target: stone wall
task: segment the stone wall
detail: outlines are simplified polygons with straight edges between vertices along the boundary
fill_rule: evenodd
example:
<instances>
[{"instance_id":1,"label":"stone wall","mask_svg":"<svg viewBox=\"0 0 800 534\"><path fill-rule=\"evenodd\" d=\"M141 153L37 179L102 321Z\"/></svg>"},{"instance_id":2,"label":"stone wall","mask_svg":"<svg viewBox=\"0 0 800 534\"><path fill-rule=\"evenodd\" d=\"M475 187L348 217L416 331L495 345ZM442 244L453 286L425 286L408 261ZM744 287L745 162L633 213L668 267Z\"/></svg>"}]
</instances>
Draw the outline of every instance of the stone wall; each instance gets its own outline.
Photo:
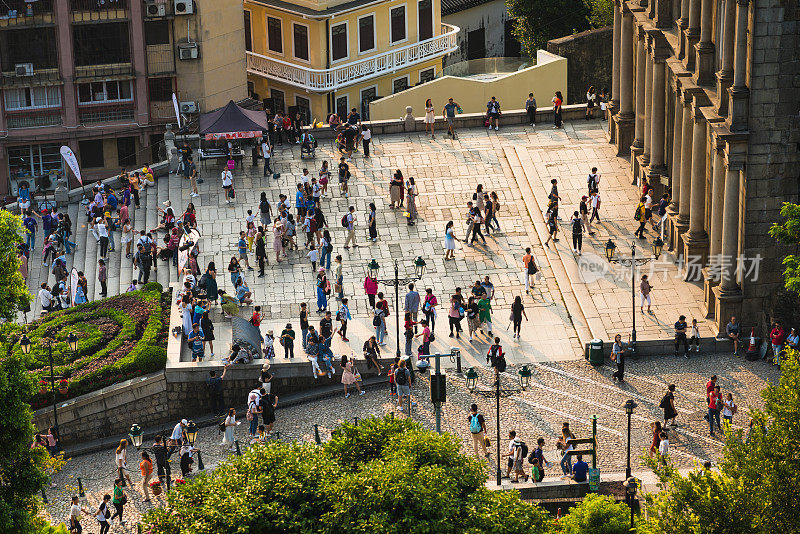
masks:
<instances>
[{"instance_id":1,"label":"stone wall","mask_svg":"<svg viewBox=\"0 0 800 534\"><path fill-rule=\"evenodd\" d=\"M743 284L744 302L743 316L768 321L768 304L771 294L782 285L782 260L787 254L796 253L795 247L778 247L768 233L771 223L781 220L779 213L783 202L800 202L800 34L800 8L796 2L783 2L779 0L750 3L753 20L752 31L752 55L749 73L750 107L748 155L742 192L743 236L741 253L747 258L762 257L758 279Z\"/></svg>"},{"instance_id":2,"label":"stone wall","mask_svg":"<svg viewBox=\"0 0 800 534\"><path fill-rule=\"evenodd\" d=\"M548 41L547 46L548 52L567 58L568 62L567 83L567 104L585 103L586 91L592 84L598 93L604 88L610 92L611 88L612 60L612 38L613 28L609 26L579 33Z\"/></svg>"}]
</instances>

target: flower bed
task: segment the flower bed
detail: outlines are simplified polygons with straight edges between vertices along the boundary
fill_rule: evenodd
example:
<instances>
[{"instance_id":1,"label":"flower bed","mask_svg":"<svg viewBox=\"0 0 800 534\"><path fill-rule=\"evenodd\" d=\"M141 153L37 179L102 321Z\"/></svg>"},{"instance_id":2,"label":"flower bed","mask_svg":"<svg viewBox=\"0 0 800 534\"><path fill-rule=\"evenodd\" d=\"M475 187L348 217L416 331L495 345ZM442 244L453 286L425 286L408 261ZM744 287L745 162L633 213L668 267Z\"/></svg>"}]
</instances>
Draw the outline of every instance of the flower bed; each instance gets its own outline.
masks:
<instances>
[{"instance_id":1,"label":"flower bed","mask_svg":"<svg viewBox=\"0 0 800 534\"><path fill-rule=\"evenodd\" d=\"M140 290L52 313L28 325L5 324L0 331L0 357L14 356L21 358L29 372L40 382L40 388L29 401L35 410L52 402L49 380L50 376L48 349L43 340L51 340L55 375L66 380L66 385L56 378L56 397L60 401L97 390L117 382L163 369L166 362L166 351L169 305L169 293L164 293L160 284L151 281ZM30 354L25 354L18 343L24 331L33 345ZM78 337L77 351L69 353L67 337L73 331Z\"/></svg>"}]
</instances>

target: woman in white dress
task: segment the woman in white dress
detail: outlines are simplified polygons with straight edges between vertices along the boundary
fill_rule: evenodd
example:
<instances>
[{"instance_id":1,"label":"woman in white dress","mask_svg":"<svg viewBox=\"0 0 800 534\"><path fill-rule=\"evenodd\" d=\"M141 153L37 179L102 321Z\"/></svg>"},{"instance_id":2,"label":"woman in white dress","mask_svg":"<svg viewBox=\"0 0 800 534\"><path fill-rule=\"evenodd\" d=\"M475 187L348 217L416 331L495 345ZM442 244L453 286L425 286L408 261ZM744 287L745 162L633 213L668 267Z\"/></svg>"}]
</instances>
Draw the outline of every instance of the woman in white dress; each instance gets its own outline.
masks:
<instances>
[{"instance_id":1,"label":"woman in white dress","mask_svg":"<svg viewBox=\"0 0 800 534\"><path fill-rule=\"evenodd\" d=\"M130 486L132 484L131 479L127 472L125 472L127 468L127 440L122 438L115 452L115 465L118 474L117 478L121 479L125 478Z\"/></svg>"},{"instance_id":2,"label":"woman in white dress","mask_svg":"<svg viewBox=\"0 0 800 534\"><path fill-rule=\"evenodd\" d=\"M428 131L428 125L430 125L430 132L433 140L435 139L434 130L434 125L435 121L434 110L431 99L427 99L425 105L425 116L424 121L427 135Z\"/></svg>"},{"instance_id":3,"label":"woman in white dress","mask_svg":"<svg viewBox=\"0 0 800 534\"><path fill-rule=\"evenodd\" d=\"M446 251L445 256L445 260L454 260L455 241L461 241L454 235L454 225L453 221L448 221L445 231L445 247Z\"/></svg>"},{"instance_id":4,"label":"woman in white dress","mask_svg":"<svg viewBox=\"0 0 800 534\"><path fill-rule=\"evenodd\" d=\"M236 413L234 408L230 408L227 416L224 421L225 430L222 445L227 446L228 450L233 447L235 439L235 429L237 425L235 415Z\"/></svg>"},{"instance_id":5,"label":"woman in white dress","mask_svg":"<svg viewBox=\"0 0 800 534\"><path fill-rule=\"evenodd\" d=\"M410 177L408 181L406 194L407 198L408 226L413 226L418 215L416 203L416 197L418 194L414 178Z\"/></svg>"}]
</instances>

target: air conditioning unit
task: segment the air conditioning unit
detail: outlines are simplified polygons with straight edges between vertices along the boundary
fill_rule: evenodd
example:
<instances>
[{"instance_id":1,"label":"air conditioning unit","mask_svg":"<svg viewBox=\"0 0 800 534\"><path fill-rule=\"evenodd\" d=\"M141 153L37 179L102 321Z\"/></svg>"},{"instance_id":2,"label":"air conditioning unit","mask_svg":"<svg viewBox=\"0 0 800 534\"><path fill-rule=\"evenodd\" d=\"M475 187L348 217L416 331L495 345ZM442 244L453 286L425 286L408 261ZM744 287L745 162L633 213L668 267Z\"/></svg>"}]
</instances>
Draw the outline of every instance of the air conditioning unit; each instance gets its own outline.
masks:
<instances>
[{"instance_id":1,"label":"air conditioning unit","mask_svg":"<svg viewBox=\"0 0 800 534\"><path fill-rule=\"evenodd\" d=\"M198 106L197 102L191 101L186 102L180 102L179 106L181 114L190 114L198 112Z\"/></svg>"},{"instance_id":2,"label":"air conditioning unit","mask_svg":"<svg viewBox=\"0 0 800 534\"><path fill-rule=\"evenodd\" d=\"M194 13L194 7L193 0L174 0L174 11L175 15L188 15Z\"/></svg>"},{"instance_id":3,"label":"air conditioning unit","mask_svg":"<svg viewBox=\"0 0 800 534\"><path fill-rule=\"evenodd\" d=\"M33 63L25 63L23 64L15 64L15 76L20 77L33 76L34 72Z\"/></svg>"},{"instance_id":4,"label":"air conditioning unit","mask_svg":"<svg viewBox=\"0 0 800 534\"><path fill-rule=\"evenodd\" d=\"M186 60L197 59L199 52L198 45L195 43L186 43L179 46L178 51L178 56L180 60Z\"/></svg>"},{"instance_id":5,"label":"air conditioning unit","mask_svg":"<svg viewBox=\"0 0 800 534\"><path fill-rule=\"evenodd\" d=\"M166 14L166 4L162 1L163 2L148 1L146 4L146 17L164 17Z\"/></svg>"}]
</instances>

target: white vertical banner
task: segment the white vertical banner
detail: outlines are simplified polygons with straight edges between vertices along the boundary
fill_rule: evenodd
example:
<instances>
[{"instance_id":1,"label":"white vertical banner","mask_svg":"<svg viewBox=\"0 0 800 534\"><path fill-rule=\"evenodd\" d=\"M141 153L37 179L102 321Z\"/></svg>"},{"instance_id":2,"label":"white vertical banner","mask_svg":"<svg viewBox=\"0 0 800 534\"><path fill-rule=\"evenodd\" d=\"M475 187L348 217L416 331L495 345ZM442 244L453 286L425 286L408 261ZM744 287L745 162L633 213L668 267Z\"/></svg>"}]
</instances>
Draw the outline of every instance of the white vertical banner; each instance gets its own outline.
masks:
<instances>
[{"instance_id":1,"label":"white vertical banner","mask_svg":"<svg viewBox=\"0 0 800 534\"><path fill-rule=\"evenodd\" d=\"M181 125L181 121L179 105L176 94L174 92L172 95L172 100L176 117L177 121L179 131L182 126Z\"/></svg>"},{"instance_id":2,"label":"white vertical banner","mask_svg":"<svg viewBox=\"0 0 800 534\"><path fill-rule=\"evenodd\" d=\"M78 271L74 266L70 274L70 307L75 306L75 301L79 278Z\"/></svg>"},{"instance_id":3,"label":"white vertical banner","mask_svg":"<svg viewBox=\"0 0 800 534\"><path fill-rule=\"evenodd\" d=\"M76 177L80 184L83 185L80 169L77 159L73 151L69 147L65 145L60 148L60 153L63 158Z\"/></svg>"}]
</instances>

